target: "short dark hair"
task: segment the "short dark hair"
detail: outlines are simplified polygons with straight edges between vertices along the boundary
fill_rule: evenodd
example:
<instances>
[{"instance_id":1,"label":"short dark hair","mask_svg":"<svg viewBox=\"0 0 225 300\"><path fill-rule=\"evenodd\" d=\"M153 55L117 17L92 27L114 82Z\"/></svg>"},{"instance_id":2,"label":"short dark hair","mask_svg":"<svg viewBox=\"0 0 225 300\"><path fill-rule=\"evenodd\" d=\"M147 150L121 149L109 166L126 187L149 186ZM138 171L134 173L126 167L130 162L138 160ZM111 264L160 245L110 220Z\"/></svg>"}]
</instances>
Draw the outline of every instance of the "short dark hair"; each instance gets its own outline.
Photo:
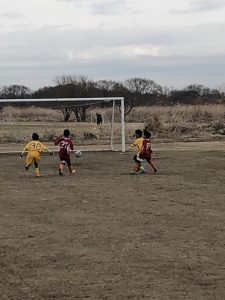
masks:
<instances>
[{"instance_id":1,"label":"short dark hair","mask_svg":"<svg viewBox=\"0 0 225 300\"><path fill-rule=\"evenodd\" d=\"M141 137L142 135L142 130L138 129L136 131L135 129L135 134Z\"/></svg>"},{"instance_id":2,"label":"short dark hair","mask_svg":"<svg viewBox=\"0 0 225 300\"><path fill-rule=\"evenodd\" d=\"M143 133L145 134L143 135L147 138L150 138L151 136L151 132L149 132L146 128Z\"/></svg>"},{"instance_id":3,"label":"short dark hair","mask_svg":"<svg viewBox=\"0 0 225 300\"><path fill-rule=\"evenodd\" d=\"M32 139L37 141L38 139L39 141L39 135L38 134L34 132L32 135Z\"/></svg>"},{"instance_id":4,"label":"short dark hair","mask_svg":"<svg viewBox=\"0 0 225 300\"><path fill-rule=\"evenodd\" d=\"M64 134L62 134L66 137L69 137L70 133L71 132L67 129L65 129L64 132Z\"/></svg>"}]
</instances>

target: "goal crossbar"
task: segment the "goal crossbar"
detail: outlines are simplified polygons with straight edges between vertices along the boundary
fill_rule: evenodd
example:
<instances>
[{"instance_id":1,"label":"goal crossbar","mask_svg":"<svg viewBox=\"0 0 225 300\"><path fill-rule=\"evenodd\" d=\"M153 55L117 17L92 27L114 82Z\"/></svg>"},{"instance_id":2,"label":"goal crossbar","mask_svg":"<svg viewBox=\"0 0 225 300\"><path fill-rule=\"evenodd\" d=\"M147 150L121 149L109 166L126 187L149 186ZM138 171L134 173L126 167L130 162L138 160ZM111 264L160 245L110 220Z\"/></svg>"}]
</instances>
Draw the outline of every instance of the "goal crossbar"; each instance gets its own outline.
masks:
<instances>
[{"instance_id":1,"label":"goal crossbar","mask_svg":"<svg viewBox=\"0 0 225 300\"><path fill-rule=\"evenodd\" d=\"M105 102L116 101L122 101L125 99L122 97L99 97L97 98L48 98L32 99L34 98L28 99L0 99L0 103L18 103L37 102L66 102L83 101L81 102L90 101L101 101Z\"/></svg>"},{"instance_id":2,"label":"goal crossbar","mask_svg":"<svg viewBox=\"0 0 225 300\"><path fill-rule=\"evenodd\" d=\"M124 97L100 97L96 98L52 98L32 99L0 99L0 104L3 103L9 103L7 104L15 103L35 103L40 102L38 103L51 102L89 102L87 101L97 102L101 101L102 102L110 102L110 100L113 104L112 120L111 131L111 150L115 150L113 149L114 131L114 123L115 107L115 103L119 101L121 109L120 108L121 114L121 138L122 136L121 148L122 152L125 152L125 123L124 102Z\"/></svg>"}]
</instances>

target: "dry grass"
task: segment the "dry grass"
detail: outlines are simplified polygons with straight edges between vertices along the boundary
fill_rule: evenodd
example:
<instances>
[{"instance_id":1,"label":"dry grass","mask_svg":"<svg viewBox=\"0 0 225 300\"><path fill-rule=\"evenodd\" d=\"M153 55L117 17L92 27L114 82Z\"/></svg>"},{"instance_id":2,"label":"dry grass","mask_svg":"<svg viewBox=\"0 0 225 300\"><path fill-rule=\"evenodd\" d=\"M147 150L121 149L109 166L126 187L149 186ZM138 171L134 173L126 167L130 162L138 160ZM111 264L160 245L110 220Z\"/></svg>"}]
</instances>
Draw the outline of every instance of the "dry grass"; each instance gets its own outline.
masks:
<instances>
[{"instance_id":1,"label":"dry grass","mask_svg":"<svg viewBox=\"0 0 225 300\"><path fill-rule=\"evenodd\" d=\"M61 113L56 110L47 108L38 108L33 106L25 108L12 107L8 106L9 107L4 107L0 115L0 119L6 122L18 122L22 121L27 122L25 121L40 122L44 121L46 122L63 121L63 117Z\"/></svg>"},{"instance_id":2,"label":"dry grass","mask_svg":"<svg viewBox=\"0 0 225 300\"><path fill-rule=\"evenodd\" d=\"M40 135L40 139L44 142L49 142L53 140L53 136L57 136L62 134L65 128L69 128L72 134L74 141L76 145L110 145L111 131L110 125L105 125L97 126L90 123L62 122L24 122L8 123L0 123L0 142L5 144L12 143L24 143L30 140L32 133L36 132ZM126 134L127 140L133 139L133 134L136 128L144 128L144 123L131 123L126 125ZM121 123L115 123L114 128L114 139L115 143L121 143Z\"/></svg>"},{"instance_id":3,"label":"dry grass","mask_svg":"<svg viewBox=\"0 0 225 300\"><path fill-rule=\"evenodd\" d=\"M216 137L225 135L225 105L208 105L196 106L190 105L188 106L182 105L180 106L161 107L157 106L149 107L140 107L135 109L127 116L126 133L126 137L128 142L133 139L133 135L134 129L146 127L153 132L154 136L161 138L191 138L202 137L207 139L210 137ZM28 140L33 131L37 131L40 135L43 141L50 141L54 135L61 134L65 127L70 128L75 140L79 143L102 144L109 143L111 130L110 123L103 126L98 126L89 122L83 123L74 122L74 115L70 122L64 123L62 114L55 110L47 108L34 108L36 107L23 108L5 107L0 113L1 126L0 135L0 140L2 143L17 142L24 142ZM120 115L119 111L115 111L115 141L119 143L121 136ZM96 112L104 112L108 120L111 120L112 108L103 109L91 108L87 112L87 120L90 121L91 111L94 117Z\"/></svg>"},{"instance_id":4,"label":"dry grass","mask_svg":"<svg viewBox=\"0 0 225 300\"><path fill-rule=\"evenodd\" d=\"M221 135L225 135L225 106L221 105L207 105L203 106L186 106L164 107L156 107L152 109L151 113L147 119L146 117L146 124L147 128L162 137L165 136L176 136L189 135L193 137L215 134Z\"/></svg>"}]
</instances>

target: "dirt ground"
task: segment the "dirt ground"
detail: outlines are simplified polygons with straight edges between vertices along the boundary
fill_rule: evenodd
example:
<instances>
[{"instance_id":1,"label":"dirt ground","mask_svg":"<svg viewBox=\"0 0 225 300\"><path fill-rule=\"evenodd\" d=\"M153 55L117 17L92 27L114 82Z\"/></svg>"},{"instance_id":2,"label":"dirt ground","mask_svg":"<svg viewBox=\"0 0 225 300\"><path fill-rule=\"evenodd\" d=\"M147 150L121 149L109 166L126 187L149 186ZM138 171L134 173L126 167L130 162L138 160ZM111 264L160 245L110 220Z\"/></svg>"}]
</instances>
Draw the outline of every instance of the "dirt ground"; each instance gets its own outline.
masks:
<instances>
[{"instance_id":1,"label":"dirt ground","mask_svg":"<svg viewBox=\"0 0 225 300\"><path fill-rule=\"evenodd\" d=\"M189 144L187 148L168 145L158 146L154 158L159 168L158 174L154 175L149 168L146 174L139 176L129 176L133 153L83 153L82 159L72 159L76 166L77 172L73 177L66 174L60 178L57 173L58 155L41 157L41 178L34 178L32 169L27 174L23 169L23 162L15 155L0 155L0 176L1 180L0 193L0 300L56 299L61 300L84 299L175 299L218 300L225 299L225 186L224 182L225 148L212 144L201 144L200 148Z\"/></svg>"}]
</instances>

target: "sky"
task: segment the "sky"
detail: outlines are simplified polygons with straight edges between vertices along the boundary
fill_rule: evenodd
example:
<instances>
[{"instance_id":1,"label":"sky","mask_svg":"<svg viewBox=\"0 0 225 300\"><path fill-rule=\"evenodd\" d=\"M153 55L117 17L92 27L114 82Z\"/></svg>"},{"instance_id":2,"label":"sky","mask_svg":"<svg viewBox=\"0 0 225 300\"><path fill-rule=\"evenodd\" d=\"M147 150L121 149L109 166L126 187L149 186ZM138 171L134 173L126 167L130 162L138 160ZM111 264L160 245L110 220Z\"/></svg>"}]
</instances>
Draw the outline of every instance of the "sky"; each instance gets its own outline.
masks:
<instances>
[{"instance_id":1,"label":"sky","mask_svg":"<svg viewBox=\"0 0 225 300\"><path fill-rule=\"evenodd\" d=\"M171 88L181 88L191 84L201 84L214 88L225 84L225 0L0 0L0 86L14 84L22 84L34 90L45 86L54 85L54 78L69 75L75 76L84 75L94 80L107 79L122 81L129 78L138 77L151 79L163 86Z\"/></svg>"}]
</instances>

